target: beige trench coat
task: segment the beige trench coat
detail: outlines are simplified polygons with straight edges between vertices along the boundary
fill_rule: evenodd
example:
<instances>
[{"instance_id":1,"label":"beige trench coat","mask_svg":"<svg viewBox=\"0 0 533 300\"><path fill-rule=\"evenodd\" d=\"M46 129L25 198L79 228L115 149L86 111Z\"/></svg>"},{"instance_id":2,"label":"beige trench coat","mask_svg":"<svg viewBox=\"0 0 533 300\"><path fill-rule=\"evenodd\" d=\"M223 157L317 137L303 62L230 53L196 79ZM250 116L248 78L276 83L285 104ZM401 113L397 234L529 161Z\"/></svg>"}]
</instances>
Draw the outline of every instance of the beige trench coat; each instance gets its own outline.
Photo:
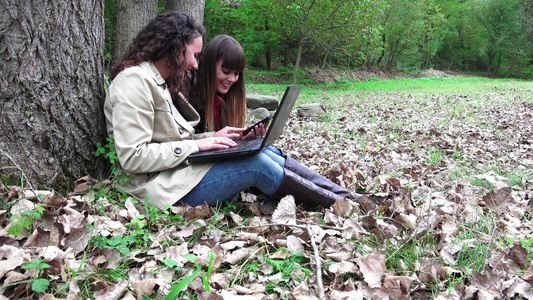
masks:
<instances>
[{"instance_id":1,"label":"beige trench coat","mask_svg":"<svg viewBox=\"0 0 533 300\"><path fill-rule=\"evenodd\" d=\"M172 205L179 200L198 184L214 163L190 164L186 160L189 154L199 151L197 144L192 140L213 135L213 132L198 135L194 135L194 128L200 120L200 116L188 102L182 97L179 105L181 113L173 105L171 97L164 80L152 62L143 62L139 66L129 67L118 74L108 88L104 108L106 119L108 136L113 134L118 158L121 166L130 179L121 187L143 200L149 195L150 204L162 209L167 205Z\"/></svg>"}]
</instances>

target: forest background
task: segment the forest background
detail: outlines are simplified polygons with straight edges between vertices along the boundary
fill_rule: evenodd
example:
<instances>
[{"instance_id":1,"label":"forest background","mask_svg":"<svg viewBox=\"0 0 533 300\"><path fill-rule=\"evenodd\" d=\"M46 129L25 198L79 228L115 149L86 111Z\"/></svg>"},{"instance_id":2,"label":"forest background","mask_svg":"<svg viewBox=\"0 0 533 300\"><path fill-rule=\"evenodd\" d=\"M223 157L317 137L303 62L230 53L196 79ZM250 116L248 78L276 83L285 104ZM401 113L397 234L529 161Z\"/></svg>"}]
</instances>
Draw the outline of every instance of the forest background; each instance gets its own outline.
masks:
<instances>
[{"instance_id":1,"label":"forest background","mask_svg":"<svg viewBox=\"0 0 533 300\"><path fill-rule=\"evenodd\" d=\"M294 83L300 66L306 67L333 68L354 70L372 68L401 71L412 74L430 68L452 70L463 72L479 72L486 76L525 78L533 78L533 0L527 0L380 0L376 1L282 0L235 0L229 1L205 0L204 22L207 32L207 41L217 34L225 33L233 36L242 44L247 56L248 66L262 70L273 70L292 73ZM107 0L105 12L106 26L106 48L111 54L115 43L115 29L118 0ZM107 66L112 64L112 55L107 55ZM164 1L159 1L160 12L164 7Z\"/></svg>"}]
</instances>

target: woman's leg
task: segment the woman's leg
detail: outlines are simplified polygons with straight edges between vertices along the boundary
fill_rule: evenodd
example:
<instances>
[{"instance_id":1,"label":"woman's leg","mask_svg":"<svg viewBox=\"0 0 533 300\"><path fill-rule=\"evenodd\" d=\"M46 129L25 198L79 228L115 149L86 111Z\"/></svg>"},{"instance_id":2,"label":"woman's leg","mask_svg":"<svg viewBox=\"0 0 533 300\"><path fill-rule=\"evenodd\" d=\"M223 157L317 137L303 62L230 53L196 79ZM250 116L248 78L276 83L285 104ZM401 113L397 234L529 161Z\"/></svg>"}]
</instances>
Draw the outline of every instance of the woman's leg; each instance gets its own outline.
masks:
<instances>
[{"instance_id":1,"label":"woman's leg","mask_svg":"<svg viewBox=\"0 0 533 300\"><path fill-rule=\"evenodd\" d=\"M282 167L284 167L286 163L286 159L283 155L283 152L272 146L268 146L261 151L261 152L269 156L272 160L276 162Z\"/></svg>"},{"instance_id":2,"label":"woman's leg","mask_svg":"<svg viewBox=\"0 0 533 300\"><path fill-rule=\"evenodd\" d=\"M251 187L256 187L269 196L273 195L277 190L281 183L284 177L284 170L279 164L275 162L267 155L261 152L259 154L245 158L232 160L220 161L215 164L209 171L195 188L194 188L185 196L181 200L192 206L202 205L206 203L210 206L214 206L229 199L241 191Z\"/></svg>"},{"instance_id":3,"label":"woman's leg","mask_svg":"<svg viewBox=\"0 0 533 300\"><path fill-rule=\"evenodd\" d=\"M280 150L269 145L263 152L286 169L290 170L295 173L313 183L316 185L332 192L343 198L358 198L362 196L354 192L348 190L340 186L323 176L309 169L290 157Z\"/></svg>"}]
</instances>

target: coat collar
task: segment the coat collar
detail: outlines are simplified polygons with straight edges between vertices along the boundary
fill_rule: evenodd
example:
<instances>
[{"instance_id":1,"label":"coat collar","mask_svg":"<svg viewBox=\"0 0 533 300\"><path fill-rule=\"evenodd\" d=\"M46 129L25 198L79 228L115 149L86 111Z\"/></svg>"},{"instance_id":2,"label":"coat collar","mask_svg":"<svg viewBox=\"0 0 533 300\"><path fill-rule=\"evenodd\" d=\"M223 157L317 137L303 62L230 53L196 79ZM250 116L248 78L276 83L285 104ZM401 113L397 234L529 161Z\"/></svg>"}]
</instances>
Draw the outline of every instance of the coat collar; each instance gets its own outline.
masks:
<instances>
[{"instance_id":1,"label":"coat collar","mask_svg":"<svg viewBox=\"0 0 533 300\"><path fill-rule=\"evenodd\" d=\"M156 83L161 86L166 85L166 81L163 78L154 64L150 61L143 61L139 66L146 71L151 74L151 75Z\"/></svg>"},{"instance_id":2,"label":"coat collar","mask_svg":"<svg viewBox=\"0 0 533 300\"><path fill-rule=\"evenodd\" d=\"M139 66L150 74L156 83L158 85L164 88L164 97L167 103L170 108L175 121L192 134L195 132L194 126L196 126L200 121L200 117L198 113L187 100L181 92L178 94L178 98L175 102L179 107L180 111L179 113L173 103L171 95L166 86L166 82L163 78L154 64L150 61L144 61Z\"/></svg>"}]
</instances>

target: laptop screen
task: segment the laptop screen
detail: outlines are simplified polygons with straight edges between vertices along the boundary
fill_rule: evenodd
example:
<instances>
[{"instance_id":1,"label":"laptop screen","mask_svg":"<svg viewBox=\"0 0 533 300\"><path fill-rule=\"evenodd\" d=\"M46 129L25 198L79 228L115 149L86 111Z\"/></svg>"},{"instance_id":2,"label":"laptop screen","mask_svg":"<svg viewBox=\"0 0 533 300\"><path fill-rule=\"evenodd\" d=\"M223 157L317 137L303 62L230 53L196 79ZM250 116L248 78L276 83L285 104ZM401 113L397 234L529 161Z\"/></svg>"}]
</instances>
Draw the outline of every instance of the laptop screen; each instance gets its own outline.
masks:
<instances>
[{"instance_id":1,"label":"laptop screen","mask_svg":"<svg viewBox=\"0 0 533 300\"><path fill-rule=\"evenodd\" d=\"M292 109L298 97L302 87L299 85L289 85L285 92L281 102L272 119L271 123L263 140L262 147L272 144L283 132L284 126L288 119L290 115Z\"/></svg>"}]
</instances>

